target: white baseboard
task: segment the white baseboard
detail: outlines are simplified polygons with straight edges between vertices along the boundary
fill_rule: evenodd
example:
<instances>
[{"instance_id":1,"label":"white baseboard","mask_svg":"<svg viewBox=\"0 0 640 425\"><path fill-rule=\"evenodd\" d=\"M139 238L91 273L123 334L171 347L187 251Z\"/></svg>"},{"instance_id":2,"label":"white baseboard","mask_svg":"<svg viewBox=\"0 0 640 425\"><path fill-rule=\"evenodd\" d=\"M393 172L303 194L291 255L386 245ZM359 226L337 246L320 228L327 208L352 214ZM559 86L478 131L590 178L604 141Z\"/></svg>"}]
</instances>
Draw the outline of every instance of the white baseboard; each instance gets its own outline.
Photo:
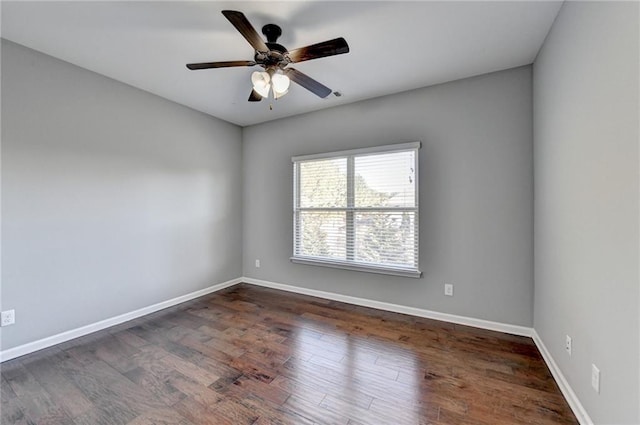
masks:
<instances>
[{"instance_id":1,"label":"white baseboard","mask_svg":"<svg viewBox=\"0 0 640 425\"><path fill-rule=\"evenodd\" d=\"M130 312L78 328L67 331L45 338L5 350L0 352L0 363L9 360L61 343L113 326L117 325L172 306L215 292L242 282L242 278L237 278L216 285L165 301Z\"/></svg>"},{"instance_id":2,"label":"white baseboard","mask_svg":"<svg viewBox=\"0 0 640 425\"><path fill-rule=\"evenodd\" d=\"M581 425L593 425L594 423L591 419L566 379L538 334L534 328L532 338L551 372L564 397Z\"/></svg>"},{"instance_id":3,"label":"white baseboard","mask_svg":"<svg viewBox=\"0 0 640 425\"><path fill-rule=\"evenodd\" d=\"M444 313L379 301L317 290L283 284L246 277L242 277L242 281L254 285L312 296L336 301L388 311L464 325L516 335L531 337L533 333L533 329L528 327L508 324Z\"/></svg>"}]
</instances>

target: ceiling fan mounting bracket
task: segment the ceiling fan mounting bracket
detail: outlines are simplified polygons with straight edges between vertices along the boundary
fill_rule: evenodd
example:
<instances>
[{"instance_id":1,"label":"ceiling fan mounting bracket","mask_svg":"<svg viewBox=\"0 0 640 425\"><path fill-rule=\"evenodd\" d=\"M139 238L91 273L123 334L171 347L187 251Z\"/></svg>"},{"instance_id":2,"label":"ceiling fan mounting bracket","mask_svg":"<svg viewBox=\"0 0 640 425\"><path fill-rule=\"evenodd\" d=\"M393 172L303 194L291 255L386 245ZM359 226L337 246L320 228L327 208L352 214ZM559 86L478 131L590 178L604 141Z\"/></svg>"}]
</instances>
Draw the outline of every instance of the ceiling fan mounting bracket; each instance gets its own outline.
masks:
<instances>
[{"instance_id":1,"label":"ceiling fan mounting bracket","mask_svg":"<svg viewBox=\"0 0 640 425\"><path fill-rule=\"evenodd\" d=\"M280 36L281 36L282 32L281 28L277 25L273 24L267 24L262 27L262 31L263 35L267 38L267 42L270 43L275 43Z\"/></svg>"}]
</instances>

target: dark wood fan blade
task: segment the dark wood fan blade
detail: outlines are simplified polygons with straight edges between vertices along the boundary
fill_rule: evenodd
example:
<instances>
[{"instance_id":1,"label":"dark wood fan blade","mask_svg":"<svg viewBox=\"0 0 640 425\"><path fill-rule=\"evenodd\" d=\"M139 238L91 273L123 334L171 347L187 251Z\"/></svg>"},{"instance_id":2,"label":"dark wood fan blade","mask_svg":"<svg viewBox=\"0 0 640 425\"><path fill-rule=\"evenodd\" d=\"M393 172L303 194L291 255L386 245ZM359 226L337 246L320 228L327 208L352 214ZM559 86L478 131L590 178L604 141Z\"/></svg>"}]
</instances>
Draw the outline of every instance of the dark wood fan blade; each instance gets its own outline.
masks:
<instances>
[{"instance_id":1,"label":"dark wood fan blade","mask_svg":"<svg viewBox=\"0 0 640 425\"><path fill-rule=\"evenodd\" d=\"M335 39L300 48L293 50L288 53L291 62L295 63L319 58L348 53L349 51L349 46L344 38L340 37Z\"/></svg>"},{"instance_id":2,"label":"dark wood fan blade","mask_svg":"<svg viewBox=\"0 0 640 425\"><path fill-rule=\"evenodd\" d=\"M269 49L261 37L254 28L243 13L238 11L224 10L221 12L243 36L256 51L263 52L268 52Z\"/></svg>"},{"instance_id":3,"label":"dark wood fan blade","mask_svg":"<svg viewBox=\"0 0 640 425\"><path fill-rule=\"evenodd\" d=\"M332 91L332 90L324 85L303 73L293 68L287 68L283 71L290 79L290 80L298 84L320 97L323 98L327 97Z\"/></svg>"},{"instance_id":4,"label":"dark wood fan blade","mask_svg":"<svg viewBox=\"0 0 640 425\"><path fill-rule=\"evenodd\" d=\"M195 63L189 64L186 65L188 69L193 70L207 69L216 68L233 67L250 66L256 65L256 62L252 61L223 61L219 62Z\"/></svg>"},{"instance_id":5,"label":"dark wood fan blade","mask_svg":"<svg viewBox=\"0 0 640 425\"><path fill-rule=\"evenodd\" d=\"M252 90L248 100L250 102L257 102L261 101L263 97L258 93L254 90Z\"/></svg>"}]
</instances>

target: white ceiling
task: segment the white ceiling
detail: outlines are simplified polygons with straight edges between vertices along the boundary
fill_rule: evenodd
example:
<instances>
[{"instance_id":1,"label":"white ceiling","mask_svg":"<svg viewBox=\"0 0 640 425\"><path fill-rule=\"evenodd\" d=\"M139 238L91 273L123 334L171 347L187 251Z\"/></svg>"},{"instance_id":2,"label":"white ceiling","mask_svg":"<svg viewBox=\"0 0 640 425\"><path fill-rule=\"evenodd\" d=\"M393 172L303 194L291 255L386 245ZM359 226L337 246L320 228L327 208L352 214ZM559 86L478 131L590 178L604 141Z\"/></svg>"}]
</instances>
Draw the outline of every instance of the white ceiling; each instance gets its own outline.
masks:
<instances>
[{"instance_id":1,"label":"white ceiling","mask_svg":"<svg viewBox=\"0 0 640 425\"><path fill-rule=\"evenodd\" d=\"M494 71L532 63L561 6L561 1L458 2L450 1L399 2L395 1L311 1L259 2L219 1L134 2L48 1L44 2L2 1L1 33L2 37L236 124L243 126ZM268 101L250 103L246 101L251 90L250 74L259 68L232 68L190 71L185 67L185 63L253 59L253 49L219 11L227 9L242 11L260 34L263 24L274 23L282 27L283 34L278 41L290 50L341 36L350 44L351 53L296 64L296 68L342 94L321 99L296 84L270 111Z\"/></svg>"}]
</instances>

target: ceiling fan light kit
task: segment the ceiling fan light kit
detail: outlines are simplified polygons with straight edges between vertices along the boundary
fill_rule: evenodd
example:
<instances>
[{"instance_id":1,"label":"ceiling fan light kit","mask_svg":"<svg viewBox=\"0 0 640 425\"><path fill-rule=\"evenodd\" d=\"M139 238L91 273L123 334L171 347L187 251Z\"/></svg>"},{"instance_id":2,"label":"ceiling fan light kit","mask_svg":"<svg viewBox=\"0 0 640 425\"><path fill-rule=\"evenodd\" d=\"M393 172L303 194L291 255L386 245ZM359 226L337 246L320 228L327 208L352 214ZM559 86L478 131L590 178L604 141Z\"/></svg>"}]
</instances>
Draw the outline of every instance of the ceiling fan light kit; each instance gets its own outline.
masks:
<instances>
[{"instance_id":1,"label":"ceiling fan light kit","mask_svg":"<svg viewBox=\"0 0 640 425\"><path fill-rule=\"evenodd\" d=\"M270 90L273 92L273 96L276 100L287 93L290 85L290 79L280 71L270 68L266 71L256 71L252 73L251 79L253 86L253 90L259 94L263 98L268 98Z\"/></svg>"},{"instance_id":2,"label":"ceiling fan light kit","mask_svg":"<svg viewBox=\"0 0 640 425\"><path fill-rule=\"evenodd\" d=\"M229 67L260 66L265 70L252 73L251 80L253 87L248 100L253 103L269 97L269 93L273 93L273 98L277 99L287 94L292 81L322 98L328 97L332 90L305 74L287 65L319 58L348 53L350 48L344 38L338 38L289 51L283 46L275 42L282 33L281 27L274 24L267 24L261 29L267 40L262 39L242 12L225 10L221 12L250 44L255 50L254 61L233 61L194 63L186 65L189 70L209 69Z\"/></svg>"}]
</instances>

